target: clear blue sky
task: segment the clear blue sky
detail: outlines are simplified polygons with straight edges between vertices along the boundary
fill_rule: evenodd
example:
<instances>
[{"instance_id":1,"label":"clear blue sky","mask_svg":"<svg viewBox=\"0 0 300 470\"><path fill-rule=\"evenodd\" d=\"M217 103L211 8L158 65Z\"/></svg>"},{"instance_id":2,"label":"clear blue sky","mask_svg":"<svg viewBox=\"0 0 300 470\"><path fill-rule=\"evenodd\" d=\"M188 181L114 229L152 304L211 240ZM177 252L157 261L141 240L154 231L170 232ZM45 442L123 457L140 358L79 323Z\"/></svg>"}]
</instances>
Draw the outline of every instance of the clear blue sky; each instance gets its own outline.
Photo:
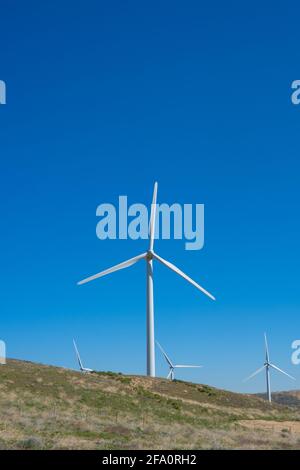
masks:
<instances>
[{"instance_id":1,"label":"clear blue sky","mask_svg":"<svg viewBox=\"0 0 300 470\"><path fill-rule=\"evenodd\" d=\"M171 260L215 294L218 302L212 302L162 266L155 266L156 336L175 361L200 363L206 366L199 371L184 371L179 377L239 391L264 391L264 376L243 385L242 379L261 365L263 358L263 331L268 331L272 360L298 378L297 383L273 373L273 387L279 389L300 388L300 369L290 363L291 342L300 337L299 267L300 263L299 238L300 107L290 104L290 82L300 78L299 55L299 4L292 2L277 4L270 2L186 2L88 1L1 2L1 49L0 78L7 82L7 105L0 106L1 204L1 338L7 342L8 356L76 368L72 337L76 337L86 367L140 374L145 373L145 276L142 264L79 288L75 281L145 250L144 241L100 241L95 234L97 205L103 202L116 202L119 194L127 194L131 202L150 202L154 179L159 182L159 202L205 203L205 245L202 251L185 251L181 241L158 241L155 248L164 257ZM157 375L166 375L167 369L157 351Z\"/></svg>"}]
</instances>

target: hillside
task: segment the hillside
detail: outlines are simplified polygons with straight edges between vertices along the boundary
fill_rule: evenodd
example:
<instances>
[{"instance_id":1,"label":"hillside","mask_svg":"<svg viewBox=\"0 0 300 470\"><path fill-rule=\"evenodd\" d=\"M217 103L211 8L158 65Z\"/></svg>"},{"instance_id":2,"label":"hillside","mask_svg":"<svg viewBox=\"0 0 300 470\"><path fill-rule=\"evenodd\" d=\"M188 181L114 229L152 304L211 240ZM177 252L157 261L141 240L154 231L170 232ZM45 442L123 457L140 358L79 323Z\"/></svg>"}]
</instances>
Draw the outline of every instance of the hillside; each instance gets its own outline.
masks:
<instances>
[{"instance_id":1,"label":"hillside","mask_svg":"<svg viewBox=\"0 0 300 470\"><path fill-rule=\"evenodd\" d=\"M300 391L298 390L290 390L292 391L273 392L272 395L272 400L276 403L287 406L292 407L298 408L300 411ZM263 398L265 398L265 394L256 394L256 396Z\"/></svg>"},{"instance_id":2,"label":"hillside","mask_svg":"<svg viewBox=\"0 0 300 470\"><path fill-rule=\"evenodd\" d=\"M35 449L218 449L226 448L258 449L295 449L300 448L300 411L277 404L271 406L259 397L228 392L207 386L178 381L172 382L162 379L106 373L84 375L76 371L9 359L7 366L0 366L0 448Z\"/></svg>"}]
</instances>

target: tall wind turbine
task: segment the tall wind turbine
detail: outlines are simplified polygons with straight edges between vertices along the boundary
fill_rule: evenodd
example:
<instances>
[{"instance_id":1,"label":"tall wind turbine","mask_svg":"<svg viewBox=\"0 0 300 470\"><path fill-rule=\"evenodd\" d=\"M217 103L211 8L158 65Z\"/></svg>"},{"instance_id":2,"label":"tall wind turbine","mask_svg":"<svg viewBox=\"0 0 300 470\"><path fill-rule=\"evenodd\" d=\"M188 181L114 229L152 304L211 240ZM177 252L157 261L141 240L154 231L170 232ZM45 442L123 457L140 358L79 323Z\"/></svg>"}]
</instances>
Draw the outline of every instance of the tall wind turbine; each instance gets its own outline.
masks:
<instances>
[{"instance_id":1,"label":"tall wind turbine","mask_svg":"<svg viewBox=\"0 0 300 470\"><path fill-rule=\"evenodd\" d=\"M77 346L75 341L73 338L73 343L76 355L80 370L85 373L91 373L95 371L91 369L83 367L83 365Z\"/></svg>"},{"instance_id":2,"label":"tall wind turbine","mask_svg":"<svg viewBox=\"0 0 300 470\"><path fill-rule=\"evenodd\" d=\"M276 370L289 377L294 380L296 379L270 362L269 352L267 338L266 333L264 334L265 344L265 360L264 365L247 378L243 381L246 381L250 379L265 369L266 375L266 380L267 394L268 400L271 404L271 396L270 375L270 370L271 368Z\"/></svg>"},{"instance_id":3,"label":"tall wind turbine","mask_svg":"<svg viewBox=\"0 0 300 470\"><path fill-rule=\"evenodd\" d=\"M157 340L156 342L157 346L158 346L167 362L170 370L168 376L167 374L167 379L174 380L175 376L175 374L174 372L176 368L200 368L204 366L196 365L174 365L171 360L161 346Z\"/></svg>"},{"instance_id":4,"label":"tall wind turbine","mask_svg":"<svg viewBox=\"0 0 300 470\"><path fill-rule=\"evenodd\" d=\"M149 246L148 251L96 274L89 277L77 283L80 285L133 265L142 259L146 261L147 298L147 306L146 310L147 314L147 375L150 376L155 377L155 350L154 327L154 312L153 289L153 260L156 260L170 269L182 277L206 295L215 301L215 298L207 291L173 264L167 261L154 252L155 223L156 215L157 186L159 186L155 182L151 208L150 225L149 230L150 234L149 239Z\"/></svg>"}]
</instances>

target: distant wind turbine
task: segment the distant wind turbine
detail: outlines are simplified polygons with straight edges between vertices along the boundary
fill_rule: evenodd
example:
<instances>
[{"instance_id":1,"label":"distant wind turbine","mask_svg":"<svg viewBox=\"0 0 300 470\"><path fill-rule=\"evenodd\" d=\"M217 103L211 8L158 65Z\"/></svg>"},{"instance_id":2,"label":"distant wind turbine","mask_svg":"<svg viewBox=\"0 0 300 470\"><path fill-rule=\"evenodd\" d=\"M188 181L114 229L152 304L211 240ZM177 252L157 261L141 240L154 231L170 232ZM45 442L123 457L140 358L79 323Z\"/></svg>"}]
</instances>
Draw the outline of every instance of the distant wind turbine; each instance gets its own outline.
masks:
<instances>
[{"instance_id":1,"label":"distant wind turbine","mask_svg":"<svg viewBox=\"0 0 300 470\"><path fill-rule=\"evenodd\" d=\"M114 272L131 266L143 259L146 263L147 293L147 371L147 375L150 376L155 377L155 350L154 327L154 311L153 288L153 260L155 259L182 277L206 295L212 299L215 300L214 296L207 291L192 279L175 266L158 255L153 251L154 243L155 229L156 209L157 189L158 185L155 182L151 208L150 225L150 238L148 251L96 274L95 274L77 283L80 285L86 283Z\"/></svg>"},{"instance_id":2,"label":"distant wind turbine","mask_svg":"<svg viewBox=\"0 0 300 470\"><path fill-rule=\"evenodd\" d=\"M83 367L83 365L75 340L73 338L73 343L77 359L79 366L81 371L85 373L90 373L94 372L94 370L87 368Z\"/></svg>"},{"instance_id":3,"label":"distant wind turbine","mask_svg":"<svg viewBox=\"0 0 300 470\"><path fill-rule=\"evenodd\" d=\"M158 346L167 362L170 370L168 376L167 374L167 379L174 380L175 376L175 369L178 368L200 368L204 366L198 365L174 365L171 360L161 346L157 340L156 342L157 346Z\"/></svg>"},{"instance_id":4,"label":"distant wind turbine","mask_svg":"<svg viewBox=\"0 0 300 470\"><path fill-rule=\"evenodd\" d=\"M266 380L267 394L268 400L271 404L271 396L270 375L270 370L271 368L276 370L294 380L296 380L296 379L270 362L269 352L267 338L266 333L264 334L265 344L265 360L264 365L244 380L245 381L249 380L250 379L265 369L266 373Z\"/></svg>"}]
</instances>

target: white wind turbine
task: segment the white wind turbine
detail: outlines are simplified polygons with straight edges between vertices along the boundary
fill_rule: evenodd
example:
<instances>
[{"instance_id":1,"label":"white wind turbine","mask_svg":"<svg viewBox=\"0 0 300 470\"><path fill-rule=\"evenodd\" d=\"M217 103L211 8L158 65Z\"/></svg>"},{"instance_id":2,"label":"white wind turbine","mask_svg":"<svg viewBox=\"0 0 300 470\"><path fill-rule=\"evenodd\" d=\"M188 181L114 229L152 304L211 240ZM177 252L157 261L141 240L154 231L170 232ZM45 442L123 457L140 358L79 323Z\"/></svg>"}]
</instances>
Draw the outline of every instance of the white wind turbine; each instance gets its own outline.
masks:
<instances>
[{"instance_id":1,"label":"white wind turbine","mask_svg":"<svg viewBox=\"0 0 300 470\"><path fill-rule=\"evenodd\" d=\"M157 183L155 183L151 208L150 225L149 229L150 235L149 247L148 251L96 274L89 277L77 283L80 285L114 272L131 266L142 259L146 261L147 296L147 375L150 376L155 377L155 350L154 327L154 313L153 290L153 260L155 259L182 277L206 295L215 301L215 298L207 291L178 268L155 253L153 249L154 245L156 209L157 189Z\"/></svg>"},{"instance_id":2,"label":"white wind turbine","mask_svg":"<svg viewBox=\"0 0 300 470\"><path fill-rule=\"evenodd\" d=\"M77 359L81 372L87 373L91 373L95 371L94 370L87 368L83 367L83 364L75 341L73 338L73 343Z\"/></svg>"},{"instance_id":3,"label":"white wind turbine","mask_svg":"<svg viewBox=\"0 0 300 470\"><path fill-rule=\"evenodd\" d=\"M167 376L167 379L174 380L175 376L175 374L174 372L176 368L200 368L204 366L198 365L177 365L173 364L171 360L161 346L157 340L156 342L157 346L158 346L166 360L167 364L168 363L170 371L169 372Z\"/></svg>"},{"instance_id":4,"label":"white wind turbine","mask_svg":"<svg viewBox=\"0 0 300 470\"><path fill-rule=\"evenodd\" d=\"M266 333L264 334L265 342L265 360L264 365L244 380L245 381L249 380L250 379L265 369L266 373L266 380L267 394L268 400L271 404L271 396L270 375L270 370L271 368L276 370L289 377L294 380L296 380L296 379L270 362L269 352L267 338Z\"/></svg>"}]
</instances>

